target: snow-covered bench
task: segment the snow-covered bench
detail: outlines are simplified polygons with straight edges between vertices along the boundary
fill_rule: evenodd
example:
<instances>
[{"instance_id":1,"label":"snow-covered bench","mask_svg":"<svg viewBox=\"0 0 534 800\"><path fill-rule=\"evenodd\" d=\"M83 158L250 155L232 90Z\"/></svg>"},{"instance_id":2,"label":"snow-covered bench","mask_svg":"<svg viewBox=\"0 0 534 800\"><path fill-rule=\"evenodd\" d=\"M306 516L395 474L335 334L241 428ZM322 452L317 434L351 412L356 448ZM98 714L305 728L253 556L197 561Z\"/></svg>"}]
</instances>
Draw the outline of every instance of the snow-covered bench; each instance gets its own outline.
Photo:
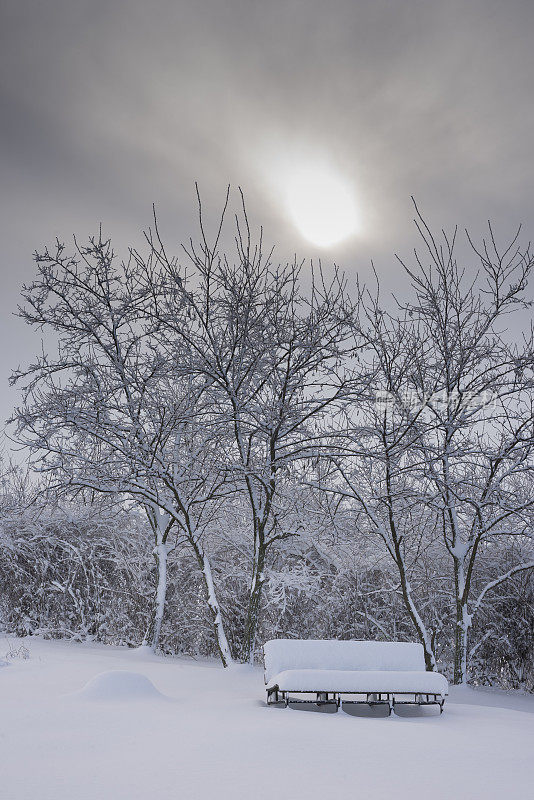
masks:
<instances>
[{"instance_id":1,"label":"snow-covered bench","mask_svg":"<svg viewBox=\"0 0 534 800\"><path fill-rule=\"evenodd\" d=\"M361 703L371 705L386 704L390 711L398 704L439 705L441 713L448 690L447 679L439 673L426 671L423 647L417 643L325 640L294 640L280 639L268 641L264 646L265 680L268 704L308 703L341 705ZM313 699L293 696L300 695L316 695Z\"/></svg>"}]
</instances>

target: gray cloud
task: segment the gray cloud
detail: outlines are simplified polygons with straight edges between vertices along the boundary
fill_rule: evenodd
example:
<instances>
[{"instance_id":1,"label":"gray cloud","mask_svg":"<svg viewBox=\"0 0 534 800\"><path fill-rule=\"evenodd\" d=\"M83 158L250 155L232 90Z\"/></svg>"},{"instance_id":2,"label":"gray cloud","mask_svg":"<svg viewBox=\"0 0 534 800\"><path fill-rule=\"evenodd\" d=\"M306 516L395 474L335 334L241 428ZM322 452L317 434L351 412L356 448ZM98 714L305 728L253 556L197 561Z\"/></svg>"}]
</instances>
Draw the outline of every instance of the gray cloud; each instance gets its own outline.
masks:
<instances>
[{"instance_id":1,"label":"gray cloud","mask_svg":"<svg viewBox=\"0 0 534 800\"><path fill-rule=\"evenodd\" d=\"M531 44L534 4L528 0L441 0L361 0L329 2L235 0L199 2L95 0L2 0L0 169L2 182L2 335L3 351L0 378L4 384L11 368L35 349L34 338L10 317L22 280L32 276L31 252L55 236L86 235L100 222L124 244L148 223L152 201L158 204L163 231L174 243L189 235L194 225L193 182L199 180L208 209L217 209L227 182L244 186L252 218L263 223L270 238L279 243L279 254L315 254L293 228L272 179L272 156L326 158L355 184L366 223L362 235L329 253L350 272L367 272L371 256L393 287L399 274L390 253L407 251L414 243L409 196L415 194L429 218L442 226L459 222L479 230L489 216L505 234L521 221L531 228L533 211L531 143L534 139L534 58ZM15 397L7 392L0 411L6 417Z\"/></svg>"}]
</instances>

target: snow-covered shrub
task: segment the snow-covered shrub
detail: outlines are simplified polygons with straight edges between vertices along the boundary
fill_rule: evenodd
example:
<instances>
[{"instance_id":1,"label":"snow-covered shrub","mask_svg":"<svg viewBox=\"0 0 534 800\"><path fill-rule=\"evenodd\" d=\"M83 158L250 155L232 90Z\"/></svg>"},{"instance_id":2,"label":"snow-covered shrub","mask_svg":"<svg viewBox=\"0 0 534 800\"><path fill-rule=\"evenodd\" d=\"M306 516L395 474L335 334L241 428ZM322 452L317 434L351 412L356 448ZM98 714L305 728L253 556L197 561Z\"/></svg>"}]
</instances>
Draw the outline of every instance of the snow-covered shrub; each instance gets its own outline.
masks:
<instances>
[{"instance_id":1,"label":"snow-covered shrub","mask_svg":"<svg viewBox=\"0 0 534 800\"><path fill-rule=\"evenodd\" d=\"M40 633L51 636L85 639L92 638L109 642L139 644L139 631L146 622L148 611L146 597L150 591L148 581L150 554L133 516L105 511L100 507L83 506L51 512L30 510L3 519L0 528L0 592L3 598L2 621L5 629L18 635Z\"/></svg>"},{"instance_id":2,"label":"snow-covered shrub","mask_svg":"<svg viewBox=\"0 0 534 800\"><path fill-rule=\"evenodd\" d=\"M506 689L519 689L534 692L534 573L526 572L514 576L501 590L489 599L474 622L472 634L473 645L471 649L470 666L470 678L472 682L488 685L498 685Z\"/></svg>"},{"instance_id":3,"label":"snow-covered shrub","mask_svg":"<svg viewBox=\"0 0 534 800\"><path fill-rule=\"evenodd\" d=\"M99 504L79 505L74 503L62 509L28 509L5 515L0 522L0 625L5 631L20 635L37 634L136 646L142 643L150 617L156 566L152 554L152 542L146 521L133 512L115 511ZM414 640L414 632L402 600L395 571L366 538L340 526L334 537L323 530L284 540L273 550L266 566L264 595L255 653L260 659L262 642L276 637L397 640ZM530 691L534 688L534 577L525 571L486 595L471 628L470 681ZM179 546L169 554L167 596L160 643L162 652L216 658L217 644L205 599L203 578L189 548ZM237 652L246 618L250 556L234 509L219 518L218 526L206 540L230 646ZM454 648L452 593L445 580L440 580L441 565L432 551L421 554L411 574L414 591L432 636L440 669L452 675ZM480 585L506 570L508 561L502 553L499 559L481 559ZM507 559L512 563L519 558L511 543Z\"/></svg>"}]
</instances>

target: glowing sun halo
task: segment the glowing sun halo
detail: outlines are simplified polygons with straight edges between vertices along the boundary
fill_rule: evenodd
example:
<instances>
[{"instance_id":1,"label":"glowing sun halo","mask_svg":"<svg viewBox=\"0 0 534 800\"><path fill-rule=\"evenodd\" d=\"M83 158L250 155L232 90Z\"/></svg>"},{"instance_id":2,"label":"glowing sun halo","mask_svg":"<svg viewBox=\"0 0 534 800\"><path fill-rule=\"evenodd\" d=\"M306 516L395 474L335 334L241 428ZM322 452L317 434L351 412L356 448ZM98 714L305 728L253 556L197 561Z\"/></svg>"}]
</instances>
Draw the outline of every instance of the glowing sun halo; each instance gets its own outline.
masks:
<instances>
[{"instance_id":1,"label":"glowing sun halo","mask_svg":"<svg viewBox=\"0 0 534 800\"><path fill-rule=\"evenodd\" d=\"M354 197L348 186L332 175L309 172L296 176L290 181L287 191L287 206L293 220L300 233L308 240L319 247L329 247L346 239L357 232L359 227L359 216Z\"/></svg>"}]
</instances>

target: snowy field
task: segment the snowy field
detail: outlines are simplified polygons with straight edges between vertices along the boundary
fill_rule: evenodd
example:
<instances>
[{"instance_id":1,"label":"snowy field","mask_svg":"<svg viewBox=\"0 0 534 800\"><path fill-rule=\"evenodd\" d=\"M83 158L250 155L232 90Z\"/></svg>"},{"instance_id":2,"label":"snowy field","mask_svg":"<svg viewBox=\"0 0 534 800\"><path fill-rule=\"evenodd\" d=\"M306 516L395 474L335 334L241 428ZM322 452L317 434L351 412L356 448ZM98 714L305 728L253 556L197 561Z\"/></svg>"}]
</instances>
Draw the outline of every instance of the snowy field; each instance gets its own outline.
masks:
<instances>
[{"instance_id":1,"label":"snowy field","mask_svg":"<svg viewBox=\"0 0 534 800\"><path fill-rule=\"evenodd\" d=\"M383 710L333 713L265 707L262 670L242 667L225 672L217 664L159 657L123 648L0 637L0 658L24 645L29 651L30 659L12 658L0 670L0 795L3 800L54 800L213 799L365 798L371 800L399 798L452 798L456 800L525 799L534 792L534 698L482 690L453 689L441 718L433 708L384 717ZM130 675L101 675L119 670Z\"/></svg>"}]
</instances>

